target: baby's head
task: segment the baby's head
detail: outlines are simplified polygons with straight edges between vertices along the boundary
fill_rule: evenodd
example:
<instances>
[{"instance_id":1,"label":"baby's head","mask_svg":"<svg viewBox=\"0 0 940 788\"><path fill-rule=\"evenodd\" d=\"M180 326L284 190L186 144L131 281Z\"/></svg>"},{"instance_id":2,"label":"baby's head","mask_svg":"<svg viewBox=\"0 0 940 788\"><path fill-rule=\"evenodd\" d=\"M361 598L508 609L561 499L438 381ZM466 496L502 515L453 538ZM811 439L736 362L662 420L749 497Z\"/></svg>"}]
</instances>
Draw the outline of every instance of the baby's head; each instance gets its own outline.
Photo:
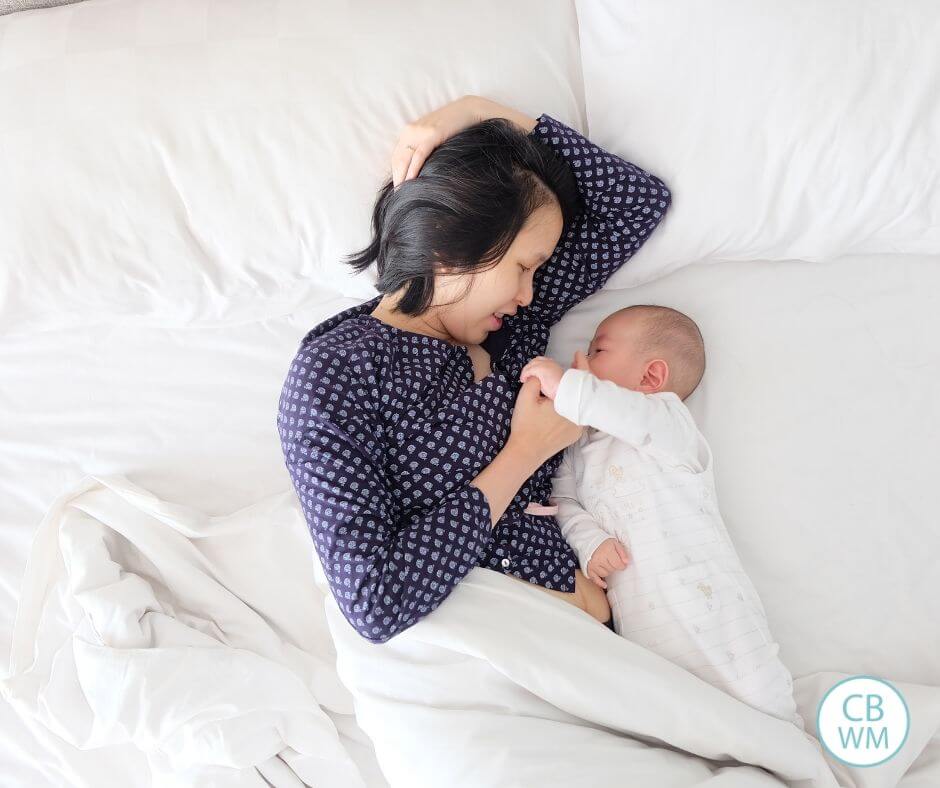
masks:
<instances>
[{"instance_id":1,"label":"baby's head","mask_svg":"<svg viewBox=\"0 0 940 788\"><path fill-rule=\"evenodd\" d=\"M587 359L590 372L598 378L609 380L623 387L649 394L671 390L684 400L696 389L703 375L705 367L705 356L702 336L695 322L681 312L667 307L648 305L636 305L621 309L608 316L600 323L590 344Z\"/></svg>"}]
</instances>

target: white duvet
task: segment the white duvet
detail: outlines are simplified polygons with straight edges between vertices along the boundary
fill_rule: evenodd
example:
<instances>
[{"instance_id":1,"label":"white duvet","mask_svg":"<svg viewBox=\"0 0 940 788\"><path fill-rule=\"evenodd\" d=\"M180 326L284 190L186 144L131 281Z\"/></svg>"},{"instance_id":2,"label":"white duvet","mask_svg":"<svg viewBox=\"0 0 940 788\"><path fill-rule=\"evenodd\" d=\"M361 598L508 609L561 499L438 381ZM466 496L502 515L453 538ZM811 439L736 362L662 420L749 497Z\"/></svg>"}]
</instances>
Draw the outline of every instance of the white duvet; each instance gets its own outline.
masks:
<instances>
[{"instance_id":1,"label":"white duvet","mask_svg":"<svg viewBox=\"0 0 940 788\"><path fill-rule=\"evenodd\" d=\"M3 694L22 712L82 749L130 741L147 755L157 785L379 786L572 786L630 779L638 785L705 786L892 786L937 756L940 725L940 689L895 681L910 706L912 725L909 741L894 759L879 768L854 770L827 760L812 733L816 703L842 673L821 673L796 680L796 698L809 732L754 710L658 656L614 634L579 610L492 571L475 568L434 613L384 645L371 644L354 633L328 595L296 502L289 490L220 518L160 500L121 476L89 476L57 498L40 527L30 557L16 621L9 677L2 682ZM357 726L347 724L353 708L360 727L371 737L383 779Z\"/></svg>"}]
</instances>

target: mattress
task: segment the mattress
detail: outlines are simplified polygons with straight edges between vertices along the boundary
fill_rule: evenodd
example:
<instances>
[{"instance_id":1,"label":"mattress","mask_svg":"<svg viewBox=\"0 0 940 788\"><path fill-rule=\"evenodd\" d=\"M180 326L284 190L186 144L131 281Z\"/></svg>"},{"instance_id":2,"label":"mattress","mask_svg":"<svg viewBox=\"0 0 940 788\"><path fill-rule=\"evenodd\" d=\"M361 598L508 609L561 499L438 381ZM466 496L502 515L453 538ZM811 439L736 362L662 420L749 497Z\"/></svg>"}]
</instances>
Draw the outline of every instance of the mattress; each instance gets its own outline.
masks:
<instances>
[{"instance_id":1,"label":"mattress","mask_svg":"<svg viewBox=\"0 0 940 788\"><path fill-rule=\"evenodd\" d=\"M705 338L708 363L703 383L687 402L714 451L719 504L729 531L763 602L784 661L796 678L817 671L860 673L940 686L940 531L935 527L940 491L931 476L940 463L936 437L940 422L940 258L884 254L840 258L831 262L730 262L688 267L635 289L606 289L571 310L554 330L547 353L566 365L576 347L585 347L600 319L619 307L643 302L682 309L699 323ZM53 498L87 474L121 473L158 497L222 515L291 486L278 446L275 416L281 384L299 340L312 325L357 301L327 291L290 315L235 326L163 329L102 324L0 339L0 423L4 432L0 452L0 647L6 654L32 535ZM1 706L0 771L9 785L145 786L146 760L131 746L81 752ZM366 775L383 786L369 743L352 719L337 720ZM899 784L909 788L940 784L940 743L934 741L931 759Z\"/></svg>"}]
</instances>

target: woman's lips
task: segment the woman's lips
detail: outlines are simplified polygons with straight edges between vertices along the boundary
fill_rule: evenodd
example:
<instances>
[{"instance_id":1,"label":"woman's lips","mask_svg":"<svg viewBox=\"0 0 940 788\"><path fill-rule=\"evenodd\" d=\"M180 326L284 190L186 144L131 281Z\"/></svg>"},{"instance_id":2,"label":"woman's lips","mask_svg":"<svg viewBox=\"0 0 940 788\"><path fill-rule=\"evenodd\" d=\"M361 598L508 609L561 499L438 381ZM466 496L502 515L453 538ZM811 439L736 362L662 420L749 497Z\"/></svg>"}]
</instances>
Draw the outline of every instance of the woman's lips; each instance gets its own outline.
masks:
<instances>
[{"instance_id":1,"label":"woman's lips","mask_svg":"<svg viewBox=\"0 0 940 788\"><path fill-rule=\"evenodd\" d=\"M494 329L498 330L502 325L502 319L497 318L495 314L491 314L490 318L492 322Z\"/></svg>"}]
</instances>

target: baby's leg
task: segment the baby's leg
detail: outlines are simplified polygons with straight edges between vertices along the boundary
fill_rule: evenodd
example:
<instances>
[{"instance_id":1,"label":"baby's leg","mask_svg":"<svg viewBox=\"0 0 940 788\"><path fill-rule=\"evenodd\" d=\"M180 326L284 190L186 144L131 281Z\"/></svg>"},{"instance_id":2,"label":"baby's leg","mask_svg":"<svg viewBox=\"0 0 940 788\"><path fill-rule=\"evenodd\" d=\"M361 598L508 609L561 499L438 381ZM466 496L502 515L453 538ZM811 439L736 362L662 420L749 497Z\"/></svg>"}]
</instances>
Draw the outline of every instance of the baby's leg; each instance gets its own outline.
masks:
<instances>
[{"instance_id":1,"label":"baby's leg","mask_svg":"<svg viewBox=\"0 0 940 788\"><path fill-rule=\"evenodd\" d=\"M573 605L586 612L600 622L607 622L612 615L605 591L584 576L580 569L576 567L575 578L576 587L574 592L563 592L541 586L507 574L506 576L523 582Z\"/></svg>"}]
</instances>

